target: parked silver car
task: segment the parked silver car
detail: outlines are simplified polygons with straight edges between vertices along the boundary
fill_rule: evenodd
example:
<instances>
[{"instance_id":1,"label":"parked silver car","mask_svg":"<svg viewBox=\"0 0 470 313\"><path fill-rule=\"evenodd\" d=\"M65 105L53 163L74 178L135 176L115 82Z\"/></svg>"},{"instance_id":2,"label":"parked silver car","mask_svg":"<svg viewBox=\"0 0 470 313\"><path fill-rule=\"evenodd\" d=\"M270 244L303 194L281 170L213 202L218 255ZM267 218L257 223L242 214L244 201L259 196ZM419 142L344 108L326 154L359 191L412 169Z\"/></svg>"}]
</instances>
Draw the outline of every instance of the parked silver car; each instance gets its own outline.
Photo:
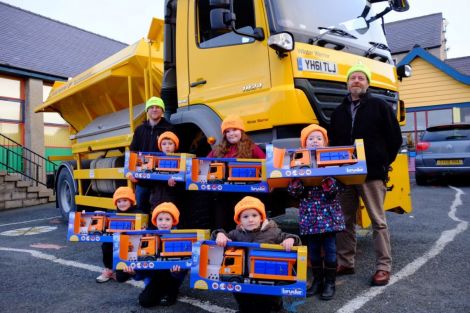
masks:
<instances>
[{"instance_id":1,"label":"parked silver car","mask_svg":"<svg viewBox=\"0 0 470 313\"><path fill-rule=\"evenodd\" d=\"M426 184L428 178L446 176L461 176L468 175L470 178L470 124L465 124L452 124L435 126L427 128L416 148L415 171L416 184L421 185Z\"/></svg>"}]
</instances>

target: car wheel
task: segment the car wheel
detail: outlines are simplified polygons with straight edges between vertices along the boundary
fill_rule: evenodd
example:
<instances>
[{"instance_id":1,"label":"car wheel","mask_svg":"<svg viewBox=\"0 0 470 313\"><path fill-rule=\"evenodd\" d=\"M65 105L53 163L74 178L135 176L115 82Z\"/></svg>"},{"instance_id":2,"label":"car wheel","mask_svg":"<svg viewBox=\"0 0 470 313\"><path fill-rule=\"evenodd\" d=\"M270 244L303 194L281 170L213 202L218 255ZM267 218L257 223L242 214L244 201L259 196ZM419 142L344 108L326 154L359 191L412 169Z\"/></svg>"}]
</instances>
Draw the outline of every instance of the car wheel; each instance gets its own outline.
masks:
<instances>
[{"instance_id":1,"label":"car wheel","mask_svg":"<svg viewBox=\"0 0 470 313\"><path fill-rule=\"evenodd\" d=\"M77 208L75 200L76 191L74 181L69 171L64 169L59 172L57 183L57 200L59 209L61 214L64 219L68 222L69 218L69 212L76 212Z\"/></svg>"},{"instance_id":2,"label":"car wheel","mask_svg":"<svg viewBox=\"0 0 470 313\"><path fill-rule=\"evenodd\" d=\"M417 172L415 176L416 184L419 185L426 185L427 183L427 179L421 174L417 174Z\"/></svg>"}]
</instances>

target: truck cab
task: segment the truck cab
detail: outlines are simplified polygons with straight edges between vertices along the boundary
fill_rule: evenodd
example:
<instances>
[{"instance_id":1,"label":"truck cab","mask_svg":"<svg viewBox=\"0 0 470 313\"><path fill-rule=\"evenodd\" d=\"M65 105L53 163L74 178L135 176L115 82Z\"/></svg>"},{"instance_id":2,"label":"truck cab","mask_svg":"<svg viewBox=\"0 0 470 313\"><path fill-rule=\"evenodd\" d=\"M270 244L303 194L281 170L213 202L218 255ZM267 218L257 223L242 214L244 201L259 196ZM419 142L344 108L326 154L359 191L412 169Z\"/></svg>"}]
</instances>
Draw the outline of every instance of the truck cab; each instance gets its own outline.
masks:
<instances>
[{"instance_id":1,"label":"truck cab","mask_svg":"<svg viewBox=\"0 0 470 313\"><path fill-rule=\"evenodd\" d=\"M225 250L223 261L219 273L221 280L228 281L235 281L242 282L244 273L245 265L245 250L241 248L232 248Z\"/></svg>"},{"instance_id":2,"label":"truck cab","mask_svg":"<svg viewBox=\"0 0 470 313\"><path fill-rule=\"evenodd\" d=\"M138 260L154 260L157 256L158 249L159 245L159 237L157 236L143 236L140 240L140 244L137 253Z\"/></svg>"},{"instance_id":3,"label":"truck cab","mask_svg":"<svg viewBox=\"0 0 470 313\"><path fill-rule=\"evenodd\" d=\"M209 167L209 171L207 175L207 182L211 183L218 182L223 182L226 176L226 164L222 162L212 162Z\"/></svg>"},{"instance_id":4,"label":"truck cab","mask_svg":"<svg viewBox=\"0 0 470 313\"><path fill-rule=\"evenodd\" d=\"M96 215L91 218L91 221L88 227L88 233L91 234L100 234L104 231L105 227L106 220L106 216L102 215Z\"/></svg>"},{"instance_id":5,"label":"truck cab","mask_svg":"<svg viewBox=\"0 0 470 313\"><path fill-rule=\"evenodd\" d=\"M315 167L314 160L312 156L311 151L306 149L299 149L291 154L290 168L293 169L311 168Z\"/></svg>"}]
</instances>

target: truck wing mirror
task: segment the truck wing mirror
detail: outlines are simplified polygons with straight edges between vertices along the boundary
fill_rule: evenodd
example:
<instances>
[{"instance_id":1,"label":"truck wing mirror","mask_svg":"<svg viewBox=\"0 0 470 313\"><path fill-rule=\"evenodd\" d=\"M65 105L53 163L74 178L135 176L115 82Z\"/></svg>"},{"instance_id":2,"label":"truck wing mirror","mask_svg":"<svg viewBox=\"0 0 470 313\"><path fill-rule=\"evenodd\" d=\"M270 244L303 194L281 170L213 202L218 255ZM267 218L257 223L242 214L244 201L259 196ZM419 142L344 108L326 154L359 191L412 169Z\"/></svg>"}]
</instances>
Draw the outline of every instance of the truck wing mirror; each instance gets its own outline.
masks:
<instances>
[{"instance_id":1,"label":"truck wing mirror","mask_svg":"<svg viewBox=\"0 0 470 313\"><path fill-rule=\"evenodd\" d=\"M261 41L265 38L264 33L262 28L254 28L252 33L247 33L237 30L235 25L236 19L236 14L232 11L227 9L217 8L210 11L210 16L211 30L220 32L221 31L226 31L224 32L232 31L236 34L241 36L245 36L257 40Z\"/></svg>"},{"instance_id":2,"label":"truck wing mirror","mask_svg":"<svg viewBox=\"0 0 470 313\"><path fill-rule=\"evenodd\" d=\"M225 30L230 31L230 26L231 22L235 19L235 15L230 13L230 10L226 9L219 8L215 9L210 10L210 19L211 29L212 31L216 31Z\"/></svg>"},{"instance_id":3,"label":"truck wing mirror","mask_svg":"<svg viewBox=\"0 0 470 313\"><path fill-rule=\"evenodd\" d=\"M269 47L270 47L276 51L280 57L286 56L285 55L285 53L294 50L294 40L293 35L288 32L280 32L269 37L268 42Z\"/></svg>"}]
</instances>

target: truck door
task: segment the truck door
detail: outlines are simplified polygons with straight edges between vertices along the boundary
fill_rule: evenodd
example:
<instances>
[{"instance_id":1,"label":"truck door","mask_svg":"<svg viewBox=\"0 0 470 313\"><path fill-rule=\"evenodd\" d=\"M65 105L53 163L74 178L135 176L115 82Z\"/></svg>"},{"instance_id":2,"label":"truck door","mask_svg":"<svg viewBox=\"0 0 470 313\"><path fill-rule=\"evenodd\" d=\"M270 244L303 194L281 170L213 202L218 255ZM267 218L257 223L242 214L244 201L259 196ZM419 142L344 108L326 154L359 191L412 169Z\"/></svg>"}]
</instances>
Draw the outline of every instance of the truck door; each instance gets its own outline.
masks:
<instances>
[{"instance_id":1,"label":"truck door","mask_svg":"<svg viewBox=\"0 0 470 313\"><path fill-rule=\"evenodd\" d=\"M188 25L189 37L188 50L190 91L189 92L189 100L190 104L204 103L209 105L216 110L223 106L223 114L239 114L253 111L253 107L262 102L262 97L260 91L270 88L270 73L269 68L267 39L259 41L249 37L236 34L227 27L217 24L216 16L228 10L227 1L198 0L193 2L197 6L189 12L196 12L196 22ZM236 17L236 27L240 32L251 33L256 26L264 29L265 37L268 30L261 6L263 1L253 0L233 0Z\"/></svg>"}]
</instances>

